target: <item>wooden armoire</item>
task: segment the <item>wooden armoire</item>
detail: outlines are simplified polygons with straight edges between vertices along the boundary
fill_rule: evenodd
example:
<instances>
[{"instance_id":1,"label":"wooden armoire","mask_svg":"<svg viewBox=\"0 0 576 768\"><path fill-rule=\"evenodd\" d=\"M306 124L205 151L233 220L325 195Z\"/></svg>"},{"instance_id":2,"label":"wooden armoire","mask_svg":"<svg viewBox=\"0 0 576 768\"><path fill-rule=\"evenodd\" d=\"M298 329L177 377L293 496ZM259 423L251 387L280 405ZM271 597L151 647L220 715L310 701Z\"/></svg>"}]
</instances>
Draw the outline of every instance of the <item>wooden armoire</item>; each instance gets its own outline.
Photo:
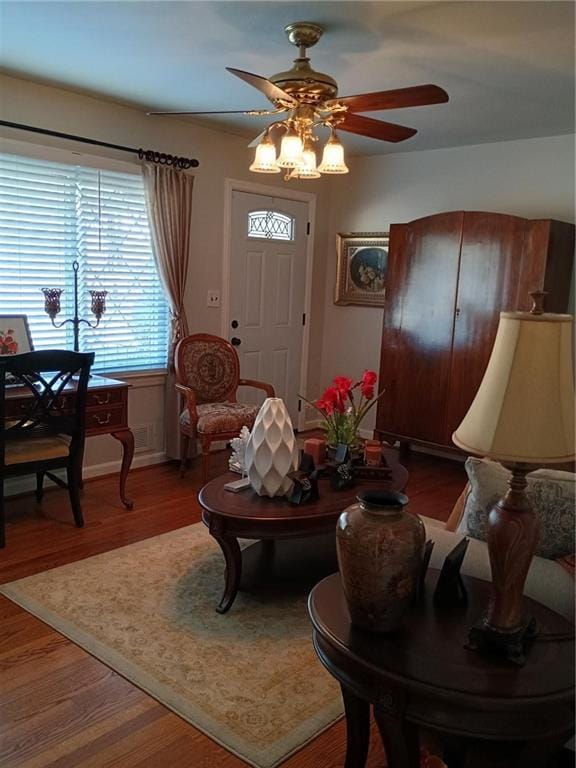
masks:
<instances>
[{"instance_id":1,"label":"wooden armoire","mask_svg":"<svg viewBox=\"0 0 576 768\"><path fill-rule=\"evenodd\" d=\"M552 220L530 220L498 213L456 211L434 215L391 227L379 380L386 391L378 404L376 431L384 439L398 439L404 448L412 443L433 447L456 449L450 437L463 418L477 391L489 359L498 326L500 312L507 310L529 310L532 305L529 291L547 290L545 309L551 312L567 312L574 257L574 225Z\"/></svg>"}]
</instances>

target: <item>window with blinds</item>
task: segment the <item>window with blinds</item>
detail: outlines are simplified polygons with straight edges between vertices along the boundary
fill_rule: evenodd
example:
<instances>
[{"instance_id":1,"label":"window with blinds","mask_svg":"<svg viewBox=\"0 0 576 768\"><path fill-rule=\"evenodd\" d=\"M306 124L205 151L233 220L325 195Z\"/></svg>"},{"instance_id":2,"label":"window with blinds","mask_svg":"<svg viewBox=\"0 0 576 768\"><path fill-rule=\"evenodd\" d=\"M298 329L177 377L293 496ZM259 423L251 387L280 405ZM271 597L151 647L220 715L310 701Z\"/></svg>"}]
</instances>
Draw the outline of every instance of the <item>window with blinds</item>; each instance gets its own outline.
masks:
<instances>
[{"instance_id":1,"label":"window with blinds","mask_svg":"<svg viewBox=\"0 0 576 768\"><path fill-rule=\"evenodd\" d=\"M0 314L27 314L35 349L54 348L73 348L73 333L71 323L55 330L44 310L43 287L64 288L57 323L73 315L73 261L79 261L79 315L92 321L89 290L107 290L106 311L97 329L80 326L80 350L96 352L94 369L103 373L165 368L167 360L169 313L152 254L143 183L141 176L44 161L16 155L0 154Z\"/></svg>"}]
</instances>

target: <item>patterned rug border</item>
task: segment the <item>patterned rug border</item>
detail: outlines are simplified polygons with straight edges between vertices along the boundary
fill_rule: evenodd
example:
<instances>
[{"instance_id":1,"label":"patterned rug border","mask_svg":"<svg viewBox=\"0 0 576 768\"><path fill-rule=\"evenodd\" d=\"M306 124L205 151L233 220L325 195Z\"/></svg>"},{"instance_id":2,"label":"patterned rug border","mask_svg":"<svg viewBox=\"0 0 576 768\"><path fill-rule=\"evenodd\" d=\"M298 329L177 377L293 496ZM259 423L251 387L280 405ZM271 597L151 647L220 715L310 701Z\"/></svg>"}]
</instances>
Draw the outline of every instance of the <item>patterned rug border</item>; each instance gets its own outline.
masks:
<instances>
[{"instance_id":1,"label":"patterned rug border","mask_svg":"<svg viewBox=\"0 0 576 768\"><path fill-rule=\"evenodd\" d=\"M76 561L42 571L20 579L0 585L0 593L26 611L55 630L174 713L228 751L255 768L275 768L299 751L342 718L342 704L338 701L324 709L324 717L319 713L316 717L310 718L292 731L291 736L299 744L288 752L282 750L278 744L267 749L265 754L261 754L256 758L249 758L243 748L248 752L255 752L254 746L247 743L221 723L215 721L190 702L140 668L124 656L64 618L58 616L29 596L21 594L19 585L44 573L57 571L87 561L96 561L120 550L132 549L156 539L167 537L180 531L204 528L202 522L176 529ZM315 719L322 719L322 723L311 736L299 736L303 730L308 732ZM229 736L229 743L217 736L218 731ZM193 714L185 714L186 708ZM236 748L231 746L236 741ZM331 718L327 723L325 717Z\"/></svg>"}]
</instances>

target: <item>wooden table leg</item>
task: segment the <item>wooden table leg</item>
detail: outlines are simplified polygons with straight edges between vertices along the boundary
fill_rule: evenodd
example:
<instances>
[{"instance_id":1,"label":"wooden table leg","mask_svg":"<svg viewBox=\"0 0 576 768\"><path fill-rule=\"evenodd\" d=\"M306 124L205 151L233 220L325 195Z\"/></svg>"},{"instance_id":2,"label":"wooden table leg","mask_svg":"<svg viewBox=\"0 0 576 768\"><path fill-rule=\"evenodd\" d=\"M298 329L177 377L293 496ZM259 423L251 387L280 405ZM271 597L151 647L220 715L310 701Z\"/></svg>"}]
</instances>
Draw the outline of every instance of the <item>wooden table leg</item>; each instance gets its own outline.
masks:
<instances>
[{"instance_id":1,"label":"wooden table leg","mask_svg":"<svg viewBox=\"0 0 576 768\"><path fill-rule=\"evenodd\" d=\"M218 543L224 555L226 564L225 575L225 587L219 604L216 609L217 612L222 614L227 612L232 605L236 597L240 584L242 568L242 558L240 546L236 538L232 536L227 535L216 526L210 526L210 533Z\"/></svg>"},{"instance_id":2,"label":"wooden table leg","mask_svg":"<svg viewBox=\"0 0 576 768\"><path fill-rule=\"evenodd\" d=\"M342 697L343 697L346 719L347 748L346 753L345 768L364 768L368 756L370 728L370 704L357 696L349 689L341 684Z\"/></svg>"},{"instance_id":3,"label":"wooden table leg","mask_svg":"<svg viewBox=\"0 0 576 768\"><path fill-rule=\"evenodd\" d=\"M123 450L122 462L120 476L120 498L125 507L130 511L133 507L133 501L126 496L126 482L128 474L132 461L134 453L134 438L131 429L124 429L110 433L114 438L121 442Z\"/></svg>"},{"instance_id":4,"label":"wooden table leg","mask_svg":"<svg viewBox=\"0 0 576 768\"><path fill-rule=\"evenodd\" d=\"M375 708L374 713L386 753L388 768L419 768L420 762L420 749L418 728L401 717L390 716Z\"/></svg>"}]
</instances>

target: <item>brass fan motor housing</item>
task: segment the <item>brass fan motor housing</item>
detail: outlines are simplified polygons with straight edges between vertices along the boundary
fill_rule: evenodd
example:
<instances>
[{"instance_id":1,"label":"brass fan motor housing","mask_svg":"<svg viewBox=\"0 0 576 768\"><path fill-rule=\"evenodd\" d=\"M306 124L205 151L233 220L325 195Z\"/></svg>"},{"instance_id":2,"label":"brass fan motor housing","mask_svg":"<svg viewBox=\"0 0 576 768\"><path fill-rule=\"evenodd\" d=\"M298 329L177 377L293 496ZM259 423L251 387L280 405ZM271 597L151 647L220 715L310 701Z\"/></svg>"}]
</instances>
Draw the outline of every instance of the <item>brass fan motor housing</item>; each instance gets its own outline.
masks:
<instances>
[{"instance_id":1,"label":"brass fan motor housing","mask_svg":"<svg viewBox=\"0 0 576 768\"><path fill-rule=\"evenodd\" d=\"M309 58L297 58L294 62L294 66L290 70L276 74L268 78L273 83L303 104L318 105L326 100L336 98L338 91L338 86L335 80L327 74L317 72L310 67Z\"/></svg>"},{"instance_id":2,"label":"brass fan motor housing","mask_svg":"<svg viewBox=\"0 0 576 768\"><path fill-rule=\"evenodd\" d=\"M338 90L338 86L335 80L329 75L315 71L310 65L310 61L306 55L306 49L316 44L321 37L324 30L320 25L310 22L296 22L286 26L284 30L290 42L300 49L300 56L294 60L294 65L290 70L275 74L268 79L302 104L317 106L326 100L336 98Z\"/></svg>"}]
</instances>

